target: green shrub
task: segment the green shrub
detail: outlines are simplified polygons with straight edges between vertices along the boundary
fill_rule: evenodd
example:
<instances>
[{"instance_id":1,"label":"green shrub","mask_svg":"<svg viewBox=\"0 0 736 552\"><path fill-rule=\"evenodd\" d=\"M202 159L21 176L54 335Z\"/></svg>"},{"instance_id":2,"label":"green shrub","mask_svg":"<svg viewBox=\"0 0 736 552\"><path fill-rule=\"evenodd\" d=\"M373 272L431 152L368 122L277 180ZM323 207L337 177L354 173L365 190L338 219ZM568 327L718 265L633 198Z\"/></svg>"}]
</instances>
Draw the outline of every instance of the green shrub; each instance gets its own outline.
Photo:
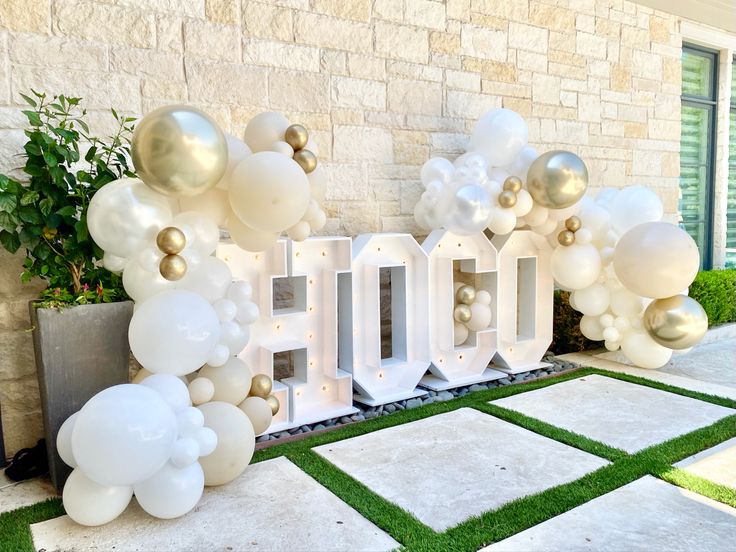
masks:
<instances>
[{"instance_id":1,"label":"green shrub","mask_svg":"<svg viewBox=\"0 0 736 552\"><path fill-rule=\"evenodd\" d=\"M736 321L736 269L701 271L689 289L689 295L702 305L708 316L709 326L713 326Z\"/></svg>"},{"instance_id":2,"label":"green shrub","mask_svg":"<svg viewBox=\"0 0 736 552\"><path fill-rule=\"evenodd\" d=\"M554 298L553 333L553 340L549 348L552 351L556 354L562 354L600 348L603 343L589 340L581 333L579 325L582 314L574 310L569 303L569 299L570 293L566 291L556 290Z\"/></svg>"}]
</instances>

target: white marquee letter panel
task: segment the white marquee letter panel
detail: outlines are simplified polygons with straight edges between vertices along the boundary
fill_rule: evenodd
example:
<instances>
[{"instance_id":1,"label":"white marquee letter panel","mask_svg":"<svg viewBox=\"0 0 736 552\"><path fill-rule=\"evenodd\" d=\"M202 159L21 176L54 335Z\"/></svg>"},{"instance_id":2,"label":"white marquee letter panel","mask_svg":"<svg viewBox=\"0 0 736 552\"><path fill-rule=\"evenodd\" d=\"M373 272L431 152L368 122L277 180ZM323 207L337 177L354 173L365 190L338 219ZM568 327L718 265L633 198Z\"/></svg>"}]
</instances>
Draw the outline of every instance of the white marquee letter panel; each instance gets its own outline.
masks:
<instances>
[{"instance_id":1,"label":"white marquee letter panel","mask_svg":"<svg viewBox=\"0 0 736 552\"><path fill-rule=\"evenodd\" d=\"M352 279L343 278L340 288L340 367L352 372L354 385L357 391L356 400L371 405L383 404L421 395L427 393L416 388L430 364L428 338L428 260L426 254L412 236L407 234L365 234L357 237L353 244ZM381 358L380 272L382 268L391 268L392 358Z\"/></svg>"},{"instance_id":2,"label":"white marquee letter panel","mask_svg":"<svg viewBox=\"0 0 736 552\"><path fill-rule=\"evenodd\" d=\"M445 230L435 230L427 237L422 246L429 256L429 337L431 361L430 373L421 379L422 386L437 390L453 388L503 378L506 374L488 367L497 349L498 289L497 251L484 234L480 233L469 236L459 236ZM477 332L471 331L467 341L458 347L454 346L454 261L459 261L461 272L472 274L473 284L477 291L487 290L492 298L493 319L489 328Z\"/></svg>"},{"instance_id":3,"label":"white marquee letter panel","mask_svg":"<svg viewBox=\"0 0 736 552\"><path fill-rule=\"evenodd\" d=\"M264 373L273 377L274 355L293 350L294 360L294 376L274 383L274 392L282 406L267 432L271 433L306 424L355 413L357 409L352 406L352 389L351 374L337 368L338 343L337 299L338 275L351 273L351 239L346 237L321 237L299 242L280 240L270 250L260 253L250 253L233 244L221 245L218 249L218 256L224 259L231 268L234 278L248 280L253 286L253 299L260 307L261 318L251 326L251 340L239 356L249 364L254 373ZM293 286L294 302L293 308L274 310L274 279L290 277Z\"/></svg>"}]
</instances>

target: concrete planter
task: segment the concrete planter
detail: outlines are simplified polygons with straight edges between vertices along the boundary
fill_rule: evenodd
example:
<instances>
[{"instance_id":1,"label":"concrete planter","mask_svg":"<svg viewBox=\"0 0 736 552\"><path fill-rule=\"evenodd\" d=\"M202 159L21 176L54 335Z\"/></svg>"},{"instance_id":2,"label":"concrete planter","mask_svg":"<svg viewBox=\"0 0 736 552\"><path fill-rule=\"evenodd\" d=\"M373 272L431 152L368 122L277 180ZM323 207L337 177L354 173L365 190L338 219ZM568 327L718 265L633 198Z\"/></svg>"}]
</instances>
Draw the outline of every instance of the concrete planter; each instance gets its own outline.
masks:
<instances>
[{"instance_id":1,"label":"concrete planter","mask_svg":"<svg viewBox=\"0 0 736 552\"><path fill-rule=\"evenodd\" d=\"M113 385L128 382L129 358L128 327L133 311L133 302L124 302L76 306L61 310L36 307L33 302L29 305L32 324L35 355L42 406L49 467L52 483L60 492L71 470L61 459L56 450L56 436L63 422L72 414L80 409L88 399L103 389Z\"/></svg>"}]
</instances>

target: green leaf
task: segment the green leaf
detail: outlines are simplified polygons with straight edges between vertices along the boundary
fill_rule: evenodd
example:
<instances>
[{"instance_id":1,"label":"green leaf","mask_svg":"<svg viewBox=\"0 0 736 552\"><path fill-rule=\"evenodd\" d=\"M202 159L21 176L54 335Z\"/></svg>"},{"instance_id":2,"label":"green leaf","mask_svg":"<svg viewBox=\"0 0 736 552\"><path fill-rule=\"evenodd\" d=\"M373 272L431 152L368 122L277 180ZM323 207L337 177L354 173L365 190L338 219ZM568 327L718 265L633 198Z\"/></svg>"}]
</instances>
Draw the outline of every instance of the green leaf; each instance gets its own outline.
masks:
<instances>
[{"instance_id":1,"label":"green leaf","mask_svg":"<svg viewBox=\"0 0 736 552\"><path fill-rule=\"evenodd\" d=\"M46 217L50 214L53 207L53 201L49 198L43 198L39 203L39 208L43 216Z\"/></svg>"},{"instance_id":2,"label":"green leaf","mask_svg":"<svg viewBox=\"0 0 736 552\"><path fill-rule=\"evenodd\" d=\"M111 111L115 119L118 120L119 118L119 117L115 109L113 108L111 108Z\"/></svg>"},{"instance_id":3,"label":"green leaf","mask_svg":"<svg viewBox=\"0 0 736 552\"><path fill-rule=\"evenodd\" d=\"M5 192L1 192L0 195L0 212L4 212L11 213L15 210L16 206L16 198L13 194Z\"/></svg>"},{"instance_id":4,"label":"green leaf","mask_svg":"<svg viewBox=\"0 0 736 552\"><path fill-rule=\"evenodd\" d=\"M43 152L43 157L47 165L52 168L57 166L58 162L55 155L53 153L49 152Z\"/></svg>"},{"instance_id":5,"label":"green leaf","mask_svg":"<svg viewBox=\"0 0 736 552\"><path fill-rule=\"evenodd\" d=\"M0 228L9 232L15 232L18 225L18 221L15 213L0 212Z\"/></svg>"},{"instance_id":6,"label":"green leaf","mask_svg":"<svg viewBox=\"0 0 736 552\"><path fill-rule=\"evenodd\" d=\"M71 205L68 205L56 211L56 214L63 216L71 216L76 214L76 207Z\"/></svg>"},{"instance_id":7,"label":"green leaf","mask_svg":"<svg viewBox=\"0 0 736 552\"><path fill-rule=\"evenodd\" d=\"M20 205L22 206L29 205L35 202L39 199L39 193L32 190L27 190L22 196L20 200Z\"/></svg>"},{"instance_id":8,"label":"green leaf","mask_svg":"<svg viewBox=\"0 0 736 552\"><path fill-rule=\"evenodd\" d=\"M35 206L31 205L27 205L19 208L18 212L20 219L24 222L34 224L41 224L43 220Z\"/></svg>"},{"instance_id":9,"label":"green leaf","mask_svg":"<svg viewBox=\"0 0 736 552\"><path fill-rule=\"evenodd\" d=\"M11 253L15 253L20 247L20 241L16 233L12 233L5 230L0 231L0 242L6 250Z\"/></svg>"},{"instance_id":10,"label":"green leaf","mask_svg":"<svg viewBox=\"0 0 736 552\"><path fill-rule=\"evenodd\" d=\"M37 107L37 102L28 96L22 93L20 93L20 96L30 105L35 108Z\"/></svg>"},{"instance_id":11,"label":"green leaf","mask_svg":"<svg viewBox=\"0 0 736 552\"><path fill-rule=\"evenodd\" d=\"M86 222L82 220L75 222L76 235L78 242L82 242L87 240L88 236L88 228Z\"/></svg>"},{"instance_id":12,"label":"green leaf","mask_svg":"<svg viewBox=\"0 0 736 552\"><path fill-rule=\"evenodd\" d=\"M85 155L85 161L90 162L93 160L95 155L97 151L97 147L95 146L91 146Z\"/></svg>"},{"instance_id":13,"label":"green leaf","mask_svg":"<svg viewBox=\"0 0 736 552\"><path fill-rule=\"evenodd\" d=\"M23 110L22 113L25 114L30 124L35 127L39 127L42 126L42 122L38 113L34 111L28 110Z\"/></svg>"}]
</instances>

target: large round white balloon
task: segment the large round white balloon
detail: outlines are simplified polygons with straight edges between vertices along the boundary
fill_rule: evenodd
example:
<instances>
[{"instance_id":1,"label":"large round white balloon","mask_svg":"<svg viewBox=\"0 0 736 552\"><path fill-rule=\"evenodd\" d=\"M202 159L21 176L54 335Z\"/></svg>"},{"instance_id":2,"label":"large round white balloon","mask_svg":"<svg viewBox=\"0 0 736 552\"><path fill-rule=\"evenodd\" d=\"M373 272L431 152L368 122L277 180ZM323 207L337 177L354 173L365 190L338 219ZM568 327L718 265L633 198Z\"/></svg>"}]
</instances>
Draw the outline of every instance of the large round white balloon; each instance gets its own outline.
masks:
<instances>
[{"instance_id":1,"label":"large round white balloon","mask_svg":"<svg viewBox=\"0 0 736 552\"><path fill-rule=\"evenodd\" d=\"M129 328L129 340L132 353L141 365L153 373L167 373L179 376L189 374L203 365L212 353L220 338L220 327L216 312L204 298L190 291L182 290L170 290L155 295L139 306L134 313Z\"/></svg>"},{"instance_id":2,"label":"large round white balloon","mask_svg":"<svg viewBox=\"0 0 736 552\"><path fill-rule=\"evenodd\" d=\"M600 274L601 268L601 261L600 256L596 248L589 244L574 244L569 246L560 246L554 250L551 260L551 269L553 277L562 287L572 290L579 290L590 286L596 282Z\"/></svg>"},{"instance_id":3,"label":"large round white balloon","mask_svg":"<svg viewBox=\"0 0 736 552\"><path fill-rule=\"evenodd\" d=\"M621 348L626 357L636 365L642 368L655 369L664 366L670 359L672 355L672 350L662 346L655 342L647 333L641 332L629 332L623 339L621 343Z\"/></svg>"},{"instance_id":4,"label":"large round white balloon","mask_svg":"<svg viewBox=\"0 0 736 552\"><path fill-rule=\"evenodd\" d=\"M199 463L195 462L184 468L178 468L168 463L152 477L134 486L134 490L137 501L146 512L155 517L165 519L170 519L182 516L194 508L200 499L204 489L204 473Z\"/></svg>"},{"instance_id":5,"label":"large round white balloon","mask_svg":"<svg viewBox=\"0 0 736 552\"><path fill-rule=\"evenodd\" d=\"M213 430L217 436L217 446L211 454L200 458L200 462L205 475L205 484L209 486L220 485L230 482L241 474L249 463L254 451L255 443L255 435L253 427L247 415L236 406L229 403L213 401L197 407L203 412L205 420L205 426Z\"/></svg>"},{"instance_id":6,"label":"large round white balloon","mask_svg":"<svg viewBox=\"0 0 736 552\"><path fill-rule=\"evenodd\" d=\"M662 202L655 192L643 186L631 186L623 189L613 197L610 204L611 220L612 228L621 236L630 229L641 223L661 221L664 212Z\"/></svg>"},{"instance_id":7,"label":"large round white balloon","mask_svg":"<svg viewBox=\"0 0 736 552\"><path fill-rule=\"evenodd\" d=\"M63 490L62 497L64 508L68 516L77 523L87 526L98 526L108 523L116 518L125 510L133 495L133 489L131 485L119 486L111 486L101 485L91 480L83 474L79 468L73 470L66 482Z\"/></svg>"},{"instance_id":8,"label":"large round white balloon","mask_svg":"<svg viewBox=\"0 0 736 552\"><path fill-rule=\"evenodd\" d=\"M610 302L610 293L606 287L599 283L595 283L590 286L577 290L572 293L571 300L575 302L575 309L588 316L598 316L604 313L608 309Z\"/></svg>"},{"instance_id":9,"label":"large round white balloon","mask_svg":"<svg viewBox=\"0 0 736 552\"><path fill-rule=\"evenodd\" d=\"M119 257L131 257L139 248L140 242L145 239L154 239L158 231L168 225L173 215L173 203L171 199L151 189L138 179L123 178L104 185L95 194L90 202L87 215L87 224L90 234L97 245L105 251Z\"/></svg>"},{"instance_id":10,"label":"large round white balloon","mask_svg":"<svg viewBox=\"0 0 736 552\"><path fill-rule=\"evenodd\" d=\"M251 386L251 381L253 376L252 372L246 363L238 357L231 357L224 365L217 367L206 365L199 371L199 376L210 380L214 386L214 392L213 396L210 400L225 402L236 405L240 404L247 396Z\"/></svg>"},{"instance_id":11,"label":"large round white balloon","mask_svg":"<svg viewBox=\"0 0 736 552\"><path fill-rule=\"evenodd\" d=\"M203 258L202 262L194 270L188 271L178 284L177 288L191 291L205 298L208 302L212 303L224 297L232 281L232 274L227 264L222 260L216 257L208 256Z\"/></svg>"},{"instance_id":12,"label":"large round white balloon","mask_svg":"<svg viewBox=\"0 0 736 552\"><path fill-rule=\"evenodd\" d=\"M302 219L308 208L311 198L309 181L303 170L295 161L275 152L264 151L246 158L235 168L230 189L230 203L231 207L240 220L248 226L264 232L280 232L293 226Z\"/></svg>"},{"instance_id":13,"label":"large round white balloon","mask_svg":"<svg viewBox=\"0 0 736 552\"><path fill-rule=\"evenodd\" d=\"M64 463L73 468L77 468L77 463L74 457L72 447L72 433L74 425L79 414L78 411L67 418L63 423L57 434L56 442L57 452Z\"/></svg>"},{"instance_id":14,"label":"large round white balloon","mask_svg":"<svg viewBox=\"0 0 736 552\"><path fill-rule=\"evenodd\" d=\"M648 222L636 226L623 235L615 247L613 264L617 277L626 288L638 295L651 298L665 298L679 294L692 283L699 269L700 260L697 246L692 238L681 228L665 222Z\"/></svg>"},{"instance_id":15,"label":"large round white balloon","mask_svg":"<svg viewBox=\"0 0 736 552\"><path fill-rule=\"evenodd\" d=\"M435 179L443 183L449 183L455 171L455 168L452 162L445 158L439 157L434 157L425 162L421 169L421 179L425 186Z\"/></svg>"},{"instance_id":16,"label":"large round white balloon","mask_svg":"<svg viewBox=\"0 0 736 552\"><path fill-rule=\"evenodd\" d=\"M143 385L133 384L122 384L105 389L90 399L79 412L72 433L72 451L78 466L88 478L101 485L130 485L148 478L161 468L168 459L177 434L176 418L172 409L157 392Z\"/></svg>"},{"instance_id":17,"label":"large round white balloon","mask_svg":"<svg viewBox=\"0 0 736 552\"><path fill-rule=\"evenodd\" d=\"M523 148L527 145L528 137L528 128L523 118L512 110L500 108L490 111L482 116L475 125L471 138L471 143L474 150L482 154L491 166L503 166L513 163Z\"/></svg>"},{"instance_id":18,"label":"large round white balloon","mask_svg":"<svg viewBox=\"0 0 736 552\"><path fill-rule=\"evenodd\" d=\"M269 150L273 143L284 139L284 134L289 125L288 119L280 113L274 112L263 112L250 119L246 127L244 134L244 139L249 148L255 153Z\"/></svg>"}]
</instances>

